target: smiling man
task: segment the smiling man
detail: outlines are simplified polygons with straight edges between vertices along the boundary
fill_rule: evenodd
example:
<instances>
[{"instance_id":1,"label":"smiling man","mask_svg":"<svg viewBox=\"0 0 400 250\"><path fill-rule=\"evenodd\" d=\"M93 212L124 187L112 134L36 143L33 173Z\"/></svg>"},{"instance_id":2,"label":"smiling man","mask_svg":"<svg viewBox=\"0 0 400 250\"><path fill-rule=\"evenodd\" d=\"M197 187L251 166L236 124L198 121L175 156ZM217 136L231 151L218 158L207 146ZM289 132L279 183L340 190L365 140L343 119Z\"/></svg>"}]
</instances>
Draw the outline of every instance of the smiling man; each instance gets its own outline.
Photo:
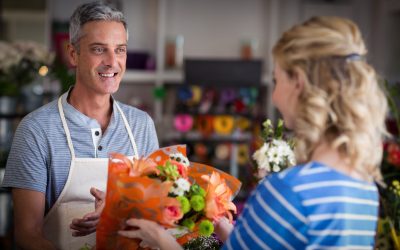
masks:
<instances>
[{"instance_id":1,"label":"smiling man","mask_svg":"<svg viewBox=\"0 0 400 250\"><path fill-rule=\"evenodd\" d=\"M148 114L135 108L116 101L112 96L118 89L125 70L128 34L125 20L122 13L102 3L95 2L81 5L74 12L70 21L70 43L68 47L68 56L70 63L76 68L76 80L73 87L56 100L27 115L18 126L11 149L2 186L12 189L15 223L15 235L18 246L24 249L78 249L86 243L94 245L96 227L102 207L106 185L108 157L112 151L135 157L145 156L158 148L158 141L153 121Z\"/></svg>"}]
</instances>

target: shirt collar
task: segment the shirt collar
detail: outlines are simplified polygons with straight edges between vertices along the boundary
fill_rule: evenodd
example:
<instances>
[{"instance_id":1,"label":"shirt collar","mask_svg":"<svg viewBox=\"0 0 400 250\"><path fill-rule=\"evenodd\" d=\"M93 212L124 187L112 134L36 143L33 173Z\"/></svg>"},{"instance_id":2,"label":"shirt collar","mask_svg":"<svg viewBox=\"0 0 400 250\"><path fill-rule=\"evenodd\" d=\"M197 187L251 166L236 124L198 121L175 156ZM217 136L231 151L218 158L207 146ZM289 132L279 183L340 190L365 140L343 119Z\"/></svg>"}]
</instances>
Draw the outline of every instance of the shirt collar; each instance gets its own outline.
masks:
<instances>
[{"instance_id":1,"label":"shirt collar","mask_svg":"<svg viewBox=\"0 0 400 250\"><path fill-rule=\"evenodd\" d=\"M100 128L100 124L98 123L96 119L91 118L85 115L78 110L66 101L69 94L73 87L69 87L71 88L61 96L62 100L62 104L64 111L65 116L72 120L73 121L78 123L85 127L88 127L92 129L95 128ZM113 110L110 122L107 128L107 129L115 127L116 119L117 121L116 113L119 112L116 106L116 101L112 95L111 97L113 101Z\"/></svg>"}]
</instances>

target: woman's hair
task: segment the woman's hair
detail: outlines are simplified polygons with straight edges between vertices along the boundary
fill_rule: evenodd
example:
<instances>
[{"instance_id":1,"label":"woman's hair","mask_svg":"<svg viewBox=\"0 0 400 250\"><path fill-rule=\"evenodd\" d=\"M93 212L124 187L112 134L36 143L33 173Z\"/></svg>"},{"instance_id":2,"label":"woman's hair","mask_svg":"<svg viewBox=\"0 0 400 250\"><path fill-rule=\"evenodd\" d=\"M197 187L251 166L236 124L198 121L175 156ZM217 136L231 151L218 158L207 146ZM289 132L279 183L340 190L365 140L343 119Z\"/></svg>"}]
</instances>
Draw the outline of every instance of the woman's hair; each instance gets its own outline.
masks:
<instances>
[{"instance_id":1,"label":"woman's hair","mask_svg":"<svg viewBox=\"0 0 400 250\"><path fill-rule=\"evenodd\" d=\"M123 24L128 36L127 25L123 13L99 1L95 1L97 2L92 2L83 4L77 7L70 19L69 33L70 37L70 43L79 49L79 40L83 35L81 30L84 24L88 22L95 21L114 21L119 22Z\"/></svg>"},{"instance_id":2,"label":"woman's hair","mask_svg":"<svg viewBox=\"0 0 400 250\"><path fill-rule=\"evenodd\" d=\"M350 159L351 166L368 180L374 179L379 182L382 178L379 169L382 156L382 137L386 134L385 119L387 104L385 96L379 85L375 71L365 60L367 50L359 30L355 23L347 19L336 17L314 17L300 25L294 27L284 33L273 49L273 55L276 63L292 77L299 75L304 75L304 86L296 110L296 117L294 130L296 135L296 155L298 162L302 163L310 160L316 146L323 140L327 141L332 146L338 149L341 155Z\"/></svg>"}]
</instances>

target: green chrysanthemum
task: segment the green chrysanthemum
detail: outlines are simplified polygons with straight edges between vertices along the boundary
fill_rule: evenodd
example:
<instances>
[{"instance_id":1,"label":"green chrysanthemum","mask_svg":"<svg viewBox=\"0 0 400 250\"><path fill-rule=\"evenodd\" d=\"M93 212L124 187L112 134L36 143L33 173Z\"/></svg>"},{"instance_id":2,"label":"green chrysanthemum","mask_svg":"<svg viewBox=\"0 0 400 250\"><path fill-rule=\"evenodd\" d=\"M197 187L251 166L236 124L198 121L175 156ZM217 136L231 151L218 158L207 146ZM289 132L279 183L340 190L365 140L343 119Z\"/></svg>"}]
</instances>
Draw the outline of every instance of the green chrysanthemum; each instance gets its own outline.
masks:
<instances>
[{"instance_id":1,"label":"green chrysanthemum","mask_svg":"<svg viewBox=\"0 0 400 250\"><path fill-rule=\"evenodd\" d=\"M206 192L204 192L206 191L197 184L193 184L191 187L190 191L195 195L201 195L199 196L205 197Z\"/></svg>"},{"instance_id":2,"label":"green chrysanthemum","mask_svg":"<svg viewBox=\"0 0 400 250\"><path fill-rule=\"evenodd\" d=\"M181 206L181 211L182 209L183 214L185 214L190 211L191 208L189 200L185 197L183 196L179 196L175 198L180 202Z\"/></svg>"},{"instance_id":3,"label":"green chrysanthemum","mask_svg":"<svg viewBox=\"0 0 400 250\"><path fill-rule=\"evenodd\" d=\"M203 222L202 220L199 226L199 230L200 234L206 236L210 236L214 231L214 227L211 221L207 220L203 220Z\"/></svg>"},{"instance_id":4,"label":"green chrysanthemum","mask_svg":"<svg viewBox=\"0 0 400 250\"><path fill-rule=\"evenodd\" d=\"M205 206L205 202L204 197L203 197L200 195L193 195L190 200L190 204L194 211L198 212L202 210Z\"/></svg>"},{"instance_id":5,"label":"green chrysanthemum","mask_svg":"<svg viewBox=\"0 0 400 250\"><path fill-rule=\"evenodd\" d=\"M182 222L182 226L184 226L188 228L188 229L192 231L194 229L195 225L194 221L190 219L186 219Z\"/></svg>"}]
</instances>

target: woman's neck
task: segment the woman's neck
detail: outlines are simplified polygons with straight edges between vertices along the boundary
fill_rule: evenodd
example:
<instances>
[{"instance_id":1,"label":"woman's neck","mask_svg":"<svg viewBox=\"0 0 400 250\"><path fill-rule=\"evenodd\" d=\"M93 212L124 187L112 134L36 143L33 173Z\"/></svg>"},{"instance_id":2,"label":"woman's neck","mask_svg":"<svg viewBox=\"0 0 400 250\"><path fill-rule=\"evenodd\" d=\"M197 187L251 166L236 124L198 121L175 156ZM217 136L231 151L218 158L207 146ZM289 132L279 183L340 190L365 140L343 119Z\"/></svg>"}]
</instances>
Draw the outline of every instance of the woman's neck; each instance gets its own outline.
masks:
<instances>
[{"instance_id":1,"label":"woman's neck","mask_svg":"<svg viewBox=\"0 0 400 250\"><path fill-rule=\"evenodd\" d=\"M355 170L354 166L350 166L350 159L341 155L338 149L336 149L331 146L326 142L320 142L315 149L311 157L311 161L319 162L331 167L338 171L343 173L351 177L356 179L365 180L365 179L360 173Z\"/></svg>"}]
</instances>

